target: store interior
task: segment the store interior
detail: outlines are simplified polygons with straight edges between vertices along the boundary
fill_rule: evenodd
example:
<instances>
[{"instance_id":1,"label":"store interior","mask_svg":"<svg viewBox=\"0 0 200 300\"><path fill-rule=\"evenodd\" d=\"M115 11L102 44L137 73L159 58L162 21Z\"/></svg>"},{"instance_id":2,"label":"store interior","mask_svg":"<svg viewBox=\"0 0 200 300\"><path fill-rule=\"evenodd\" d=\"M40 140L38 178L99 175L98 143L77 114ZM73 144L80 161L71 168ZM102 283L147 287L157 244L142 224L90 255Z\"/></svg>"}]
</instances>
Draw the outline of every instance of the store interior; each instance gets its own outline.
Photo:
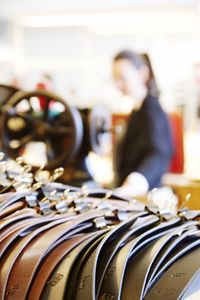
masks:
<instances>
[{"instance_id":1,"label":"store interior","mask_svg":"<svg viewBox=\"0 0 200 300\"><path fill-rule=\"evenodd\" d=\"M200 300L200 0L0 0L0 300Z\"/></svg>"}]
</instances>

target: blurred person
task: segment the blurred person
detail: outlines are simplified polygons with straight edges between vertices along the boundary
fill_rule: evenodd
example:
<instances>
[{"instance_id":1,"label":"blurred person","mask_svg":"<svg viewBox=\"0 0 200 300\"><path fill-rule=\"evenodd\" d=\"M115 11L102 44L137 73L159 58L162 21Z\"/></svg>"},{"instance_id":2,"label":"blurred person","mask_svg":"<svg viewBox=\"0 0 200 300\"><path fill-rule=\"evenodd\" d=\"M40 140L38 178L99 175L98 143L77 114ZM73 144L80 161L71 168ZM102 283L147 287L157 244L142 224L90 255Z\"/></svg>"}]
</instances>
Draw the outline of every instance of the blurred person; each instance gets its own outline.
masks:
<instances>
[{"instance_id":1,"label":"blurred person","mask_svg":"<svg viewBox=\"0 0 200 300\"><path fill-rule=\"evenodd\" d=\"M115 179L115 186L117 191L125 195L138 196L144 195L148 190L161 186L161 177L168 169L173 152L173 145L170 128L167 116L160 105L158 97L159 93L150 63L144 60L139 54L127 50L119 53L113 58L112 71L117 88L125 95L131 96L133 100L134 106L128 120L127 129L118 146L116 158L114 163Z\"/></svg>"},{"instance_id":2,"label":"blurred person","mask_svg":"<svg viewBox=\"0 0 200 300\"><path fill-rule=\"evenodd\" d=\"M159 91L152 66L149 55L146 53L142 53L141 55L144 62L147 67L146 71L147 73L146 80L145 82L147 86L149 92L152 96L159 97L160 92Z\"/></svg>"}]
</instances>

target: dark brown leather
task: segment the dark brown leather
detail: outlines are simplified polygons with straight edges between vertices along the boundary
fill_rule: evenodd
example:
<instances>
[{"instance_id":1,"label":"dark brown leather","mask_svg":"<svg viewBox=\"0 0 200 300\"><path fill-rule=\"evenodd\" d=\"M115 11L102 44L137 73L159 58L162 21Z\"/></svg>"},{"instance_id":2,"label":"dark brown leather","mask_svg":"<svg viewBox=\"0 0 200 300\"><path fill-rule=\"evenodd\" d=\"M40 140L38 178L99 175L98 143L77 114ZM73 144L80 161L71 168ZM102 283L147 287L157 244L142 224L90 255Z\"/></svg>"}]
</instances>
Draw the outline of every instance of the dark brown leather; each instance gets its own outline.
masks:
<instances>
[{"instance_id":1,"label":"dark brown leather","mask_svg":"<svg viewBox=\"0 0 200 300\"><path fill-rule=\"evenodd\" d=\"M74 248L85 240L89 238L89 236L94 235L94 233L92 234L81 234L73 237L65 241L59 245L58 244L57 248L52 251L40 267L39 271L37 272L32 286L29 293L28 294L28 299L31 300L35 300L39 299L43 289L49 277L59 262Z\"/></svg>"},{"instance_id":2,"label":"dark brown leather","mask_svg":"<svg viewBox=\"0 0 200 300\"><path fill-rule=\"evenodd\" d=\"M64 223L68 218L68 220L72 219L68 216L64 221L64 218L49 222L45 225L35 230L34 231L23 238L21 240L18 244L11 247L6 255L5 260L0 262L0 299L4 297L6 287L10 272L17 258L29 242L39 234L40 234L46 230L57 225L61 223ZM45 217L42 221L41 219L41 225L42 223L46 223ZM13 241L12 240L8 242L10 243L9 244ZM74 217L75 216L71 217L74 218ZM32 226L33 228L33 223Z\"/></svg>"},{"instance_id":3,"label":"dark brown leather","mask_svg":"<svg viewBox=\"0 0 200 300\"><path fill-rule=\"evenodd\" d=\"M77 226L77 231L82 229L80 225L85 222L96 217L101 216L104 212L96 211L92 211L78 216L72 220L69 218L70 217L55 221L58 223L52 222L43 227L43 233L41 236L41 228L36 230L30 235L29 235L22 241L20 251L18 247L8 256L6 264L2 266L2 273L7 266L9 261L12 260L12 271L10 268L9 276L9 280L4 280L3 292L5 293L6 282L8 282L7 292L12 288L13 285L21 286L20 287L12 298L13 299L24 299L28 290L29 285L36 269L39 264L42 257L53 243L65 234L71 235ZM21 271L22 265L24 269L23 273L19 271ZM40 233L40 237L36 235Z\"/></svg>"},{"instance_id":4,"label":"dark brown leather","mask_svg":"<svg viewBox=\"0 0 200 300\"><path fill-rule=\"evenodd\" d=\"M78 266L80 266L80 263L85 253L90 247L92 245L98 241L98 239L106 232L101 230L102 231L98 231L93 235L87 239L71 251L56 268L53 272L48 280L45 285L44 288L42 295L41 300L53 300L56 298L61 300L62 299L68 299L68 296L66 295L67 291L67 286L71 283L72 279L72 273L75 272L74 277L78 276Z\"/></svg>"}]
</instances>

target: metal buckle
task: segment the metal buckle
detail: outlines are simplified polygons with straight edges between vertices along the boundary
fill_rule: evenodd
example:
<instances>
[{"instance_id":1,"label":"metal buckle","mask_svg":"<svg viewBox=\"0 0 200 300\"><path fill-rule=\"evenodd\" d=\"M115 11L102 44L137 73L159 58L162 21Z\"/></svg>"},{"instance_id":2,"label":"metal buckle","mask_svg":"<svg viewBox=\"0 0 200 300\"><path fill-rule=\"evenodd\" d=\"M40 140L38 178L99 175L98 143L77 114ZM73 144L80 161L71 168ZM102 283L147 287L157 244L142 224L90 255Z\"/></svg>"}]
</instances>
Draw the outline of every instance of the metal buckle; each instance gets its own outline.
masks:
<instances>
[{"instance_id":1,"label":"metal buckle","mask_svg":"<svg viewBox=\"0 0 200 300\"><path fill-rule=\"evenodd\" d=\"M99 229L103 229L107 227L107 223L105 217L97 217L99 218L95 218L93 221L95 225L96 228Z\"/></svg>"},{"instance_id":2,"label":"metal buckle","mask_svg":"<svg viewBox=\"0 0 200 300\"><path fill-rule=\"evenodd\" d=\"M31 192L31 193L25 196L26 201L30 207L34 207L38 205L38 197L37 199L38 193L36 192Z\"/></svg>"}]
</instances>

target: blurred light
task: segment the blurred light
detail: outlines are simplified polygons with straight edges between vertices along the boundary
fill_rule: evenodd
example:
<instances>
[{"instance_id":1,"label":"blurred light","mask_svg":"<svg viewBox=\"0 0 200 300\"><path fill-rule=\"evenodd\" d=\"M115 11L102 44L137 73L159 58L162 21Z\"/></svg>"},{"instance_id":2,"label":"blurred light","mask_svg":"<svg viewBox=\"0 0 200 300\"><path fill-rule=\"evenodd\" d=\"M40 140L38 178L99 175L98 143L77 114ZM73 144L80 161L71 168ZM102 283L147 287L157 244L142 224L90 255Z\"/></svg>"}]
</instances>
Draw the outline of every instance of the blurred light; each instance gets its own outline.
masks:
<instances>
[{"instance_id":1,"label":"blurred light","mask_svg":"<svg viewBox=\"0 0 200 300\"><path fill-rule=\"evenodd\" d=\"M146 12L142 12L133 12L113 13L115 12L106 13L76 14L51 15L22 16L16 20L19 24L30 27L50 27L69 26L95 25L93 24L101 25L105 25L118 24L123 25L124 23L129 24L134 21L144 21L144 18L151 19L153 20L155 16L157 21L158 19L162 21L163 17L169 21L170 16L173 20L178 17L184 19L190 17L194 17L194 13L190 12L172 12L158 11L160 12L150 11ZM170 23L167 24L170 25Z\"/></svg>"},{"instance_id":2,"label":"blurred light","mask_svg":"<svg viewBox=\"0 0 200 300\"><path fill-rule=\"evenodd\" d=\"M185 35L189 33L192 34L200 33L200 19L198 13L189 11L188 12L182 11L147 11L138 11L134 12L130 12L114 13L115 12L106 13L74 14L52 15L20 16L22 17L16 19L16 21L19 26L36 28L47 27L55 27L86 26L91 31L98 34L108 35L117 34L150 34L155 33L164 34L169 32L174 34L178 33L182 33Z\"/></svg>"}]
</instances>

